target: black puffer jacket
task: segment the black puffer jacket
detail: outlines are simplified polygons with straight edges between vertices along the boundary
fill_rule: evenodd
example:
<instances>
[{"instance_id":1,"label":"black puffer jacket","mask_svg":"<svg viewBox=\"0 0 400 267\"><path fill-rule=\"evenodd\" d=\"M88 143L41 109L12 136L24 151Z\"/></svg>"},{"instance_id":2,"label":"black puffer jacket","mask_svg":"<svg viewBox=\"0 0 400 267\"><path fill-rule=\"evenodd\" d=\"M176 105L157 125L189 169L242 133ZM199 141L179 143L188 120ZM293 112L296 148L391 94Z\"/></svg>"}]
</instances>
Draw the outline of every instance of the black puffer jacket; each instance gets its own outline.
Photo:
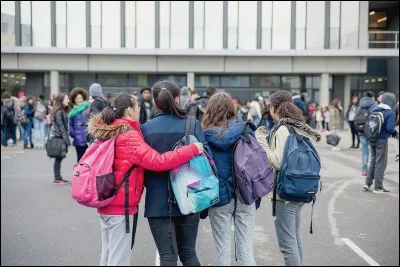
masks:
<instances>
[{"instance_id":1,"label":"black puffer jacket","mask_svg":"<svg viewBox=\"0 0 400 267\"><path fill-rule=\"evenodd\" d=\"M68 120L66 112L61 109L59 109L53 114L52 121L53 122L52 127L51 136L58 137L62 137L67 145L68 146L72 145L71 144L69 137L68 130Z\"/></svg>"}]
</instances>

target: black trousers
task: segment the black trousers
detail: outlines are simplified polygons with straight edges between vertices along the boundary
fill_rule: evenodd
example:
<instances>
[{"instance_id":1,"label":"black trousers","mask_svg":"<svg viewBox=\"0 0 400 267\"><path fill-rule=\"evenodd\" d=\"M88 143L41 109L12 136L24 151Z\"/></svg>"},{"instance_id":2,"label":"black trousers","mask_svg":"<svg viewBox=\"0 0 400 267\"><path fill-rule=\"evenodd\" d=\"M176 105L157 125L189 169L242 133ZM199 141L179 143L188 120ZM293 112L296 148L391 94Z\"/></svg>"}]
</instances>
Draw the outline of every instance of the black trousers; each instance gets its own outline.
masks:
<instances>
[{"instance_id":1,"label":"black trousers","mask_svg":"<svg viewBox=\"0 0 400 267\"><path fill-rule=\"evenodd\" d=\"M75 149L76 147L77 157L77 162L81 161L80 160L83 156L85 152L88 147L87 145L83 146L76 146Z\"/></svg>"},{"instance_id":2,"label":"black trousers","mask_svg":"<svg viewBox=\"0 0 400 267\"><path fill-rule=\"evenodd\" d=\"M358 133L355 127L355 125L354 121L349 121L351 131L352 135L352 146L355 146L355 138L357 137L357 144L356 146L359 147L360 143L360 138Z\"/></svg>"},{"instance_id":3,"label":"black trousers","mask_svg":"<svg viewBox=\"0 0 400 267\"><path fill-rule=\"evenodd\" d=\"M54 165L54 177L57 178L61 177L61 163L63 159L64 158L55 158Z\"/></svg>"}]
</instances>

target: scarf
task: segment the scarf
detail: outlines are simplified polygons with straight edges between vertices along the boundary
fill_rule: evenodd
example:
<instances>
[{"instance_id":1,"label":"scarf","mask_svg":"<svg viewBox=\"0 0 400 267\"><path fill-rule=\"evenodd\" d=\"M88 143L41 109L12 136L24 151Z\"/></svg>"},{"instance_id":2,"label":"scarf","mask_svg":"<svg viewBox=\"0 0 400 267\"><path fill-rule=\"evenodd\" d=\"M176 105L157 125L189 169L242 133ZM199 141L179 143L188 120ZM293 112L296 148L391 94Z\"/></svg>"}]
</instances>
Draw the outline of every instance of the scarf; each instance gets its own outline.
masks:
<instances>
[{"instance_id":1,"label":"scarf","mask_svg":"<svg viewBox=\"0 0 400 267\"><path fill-rule=\"evenodd\" d=\"M310 126L299 121L294 120L289 118L283 118L279 120L278 125L281 124L294 127L297 130L307 136L316 141L320 141L321 137L321 134L317 131L311 128Z\"/></svg>"},{"instance_id":2,"label":"scarf","mask_svg":"<svg viewBox=\"0 0 400 267\"><path fill-rule=\"evenodd\" d=\"M381 103L377 106L379 107L386 110L391 110L391 107L389 105L382 103Z\"/></svg>"},{"instance_id":3,"label":"scarf","mask_svg":"<svg viewBox=\"0 0 400 267\"><path fill-rule=\"evenodd\" d=\"M89 102L87 101L85 101L79 104L75 104L72 109L69 113L68 115L68 119L70 119L78 115L89 107Z\"/></svg>"}]
</instances>

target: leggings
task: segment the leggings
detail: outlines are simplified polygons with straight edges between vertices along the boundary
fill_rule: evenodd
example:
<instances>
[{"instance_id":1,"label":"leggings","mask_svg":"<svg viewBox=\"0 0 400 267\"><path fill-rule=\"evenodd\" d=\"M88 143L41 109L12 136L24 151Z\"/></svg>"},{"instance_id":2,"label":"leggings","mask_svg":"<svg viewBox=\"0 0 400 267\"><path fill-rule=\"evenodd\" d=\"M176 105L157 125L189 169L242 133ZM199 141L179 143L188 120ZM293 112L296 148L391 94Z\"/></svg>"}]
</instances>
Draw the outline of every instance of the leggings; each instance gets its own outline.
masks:
<instances>
[{"instance_id":1,"label":"leggings","mask_svg":"<svg viewBox=\"0 0 400 267\"><path fill-rule=\"evenodd\" d=\"M355 147L359 147L360 142L360 138L357 131L355 127L355 125L354 121L349 121L351 131L352 135L352 145L354 148L355 144L355 138L357 135L357 146Z\"/></svg>"}]
</instances>

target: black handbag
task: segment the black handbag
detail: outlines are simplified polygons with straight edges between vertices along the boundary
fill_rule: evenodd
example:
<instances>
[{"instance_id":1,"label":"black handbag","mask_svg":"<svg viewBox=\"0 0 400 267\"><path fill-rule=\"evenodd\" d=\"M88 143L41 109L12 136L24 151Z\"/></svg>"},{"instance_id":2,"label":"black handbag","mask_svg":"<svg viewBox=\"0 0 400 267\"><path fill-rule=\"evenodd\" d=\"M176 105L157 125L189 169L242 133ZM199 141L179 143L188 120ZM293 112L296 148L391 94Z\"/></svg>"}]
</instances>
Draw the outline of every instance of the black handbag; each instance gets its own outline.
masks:
<instances>
[{"instance_id":1,"label":"black handbag","mask_svg":"<svg viewBox=\"0 0 400 267\"><path fill-rule=\"evenodd\" d=\"M337 146L339 143L341 139L338 135L334 134L330 134L326 136L327 145L328 144L333 146Z\"/></svg>"},{"instance_id":2,"label":"black handbag","mask_svg":"<svg viewBox=\"0 0 400 267\"><path fill-rule=\"evenodd\" d=\"M47 141L46 146L47 156L51 158L65 158L67 153L67 146L63 138L57 137L52 137Z\"/></svg>"}]
</instances>

